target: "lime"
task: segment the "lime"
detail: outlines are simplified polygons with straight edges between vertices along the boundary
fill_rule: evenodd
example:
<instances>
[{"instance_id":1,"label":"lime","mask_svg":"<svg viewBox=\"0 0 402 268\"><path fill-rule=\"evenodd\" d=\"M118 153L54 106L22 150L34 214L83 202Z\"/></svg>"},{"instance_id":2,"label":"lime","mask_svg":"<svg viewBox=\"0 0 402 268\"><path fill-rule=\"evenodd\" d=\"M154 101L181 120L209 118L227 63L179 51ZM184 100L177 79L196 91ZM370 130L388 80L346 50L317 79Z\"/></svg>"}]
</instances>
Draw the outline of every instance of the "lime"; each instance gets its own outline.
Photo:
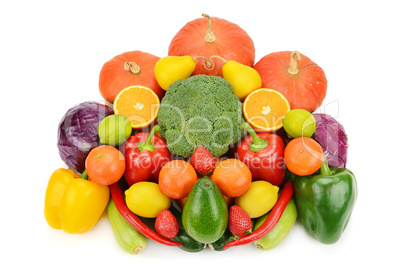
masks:
<instances>
[{"instance_id":1,"label":"lime","mask_svg":"<svg viewBox=\"0 0 402 268\"><path fill-rule=\"evenodd\" d=\"M98 129L98 133L101 143L113 146L117 146L123 143L130 137L132 130L131 122L125 117L121 115L114 114L104 118L99 125Z\"/></svg>"},{"instance_id":2,"label":"lime","mask_svg":"<svg viewBox=\"0 0 402 268\"><path fill-rule=\"evenodd\" d=\"M314 117L311 113L306 110L302 109L293 109L288 112L282 120L284 129L288 135L293 138L302 137L311 137L315 133L316 129L316 121Z\"/></svg>"}]
</instances>

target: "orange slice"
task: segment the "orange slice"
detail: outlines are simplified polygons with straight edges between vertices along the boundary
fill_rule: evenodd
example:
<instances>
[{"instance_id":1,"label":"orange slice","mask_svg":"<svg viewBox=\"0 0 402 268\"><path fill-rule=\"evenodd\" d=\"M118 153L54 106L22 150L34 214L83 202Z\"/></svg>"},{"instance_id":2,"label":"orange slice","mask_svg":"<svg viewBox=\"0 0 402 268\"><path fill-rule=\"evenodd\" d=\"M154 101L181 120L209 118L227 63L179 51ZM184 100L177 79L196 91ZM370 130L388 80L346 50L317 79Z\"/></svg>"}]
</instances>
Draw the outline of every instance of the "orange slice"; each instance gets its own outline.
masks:
<instances>
[{"instance_id":1,"label":"orange slice","mask_svg":"<svg viewBox=\"0 0 402 268\"><path fill-rule=\"evenodd\" d=\"M251 92L244 101L243 106L243 113L244 117L249 124L254 128L259 130L271 132L280 129L283 125L282 120L286 113L290 111L290 106L288 100L279 92L275 90L266 88L261 88Z\"/></svg>"},{"instance_id":2,"label":"orange slice","mask_svg":"<svg viewBox=\"0 0 402 268\"><path fill-rule=\"evenodd\" d=\"M154 92L154 91L147 87L138 85L134 85L126 88L119 92L114 101L113 106L114 113L122 115L129 119L133 128L137 129L145 127L151 124L156 118L158 110L160 106L160 101L158 97Z\"/></svg>"}]
</instances>

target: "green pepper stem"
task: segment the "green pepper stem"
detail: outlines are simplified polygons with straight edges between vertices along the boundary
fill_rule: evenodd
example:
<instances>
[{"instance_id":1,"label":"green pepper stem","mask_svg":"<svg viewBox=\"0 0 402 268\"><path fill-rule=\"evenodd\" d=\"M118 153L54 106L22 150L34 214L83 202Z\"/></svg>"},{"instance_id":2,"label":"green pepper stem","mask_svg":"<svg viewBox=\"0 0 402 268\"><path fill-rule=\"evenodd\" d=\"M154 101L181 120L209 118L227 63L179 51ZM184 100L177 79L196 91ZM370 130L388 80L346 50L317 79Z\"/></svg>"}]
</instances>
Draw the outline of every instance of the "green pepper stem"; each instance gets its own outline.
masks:
<instances>
[{"instance_id":1,"label":"green pepper stem","mask_svg":"<svg viewBox=\"0 0 402 268\"><path fill-rule=\"evenodd\" d=\"M88 180L88 175L85 169L80 176L80 178L87 180Z\"/></svg>"},{"instance_id":2,"label":"green pepper stem","mask_svg":"<svg viewBox=\"0 0 402 268\"><path fill-rule=\"evenodd\" d=\"M268 143L268 141L264 139L259 138L254 130L248 123L244 122L240 125L241 130L246 130L249 134L251 137L253 141L250 145L250 150L254 152L257 152L267 147Z\"/></svg>"},{"instance_id":3,"label":"green pepper stem","mask_svg":"<svg viewBox=\"0 0 402 268\"><path fill-rule=\"evenodd\" d=\"M320 170L321 175L324 175L329 176L333 175L328 165L328 162L325 156L325 154L323 154L323 160Z\"/></svg>"},{"instance_id":4,"label":"green pepper stem","mask_svg":"<svg viewBox=\"0 0 402 268\"><path fill-rule=\"evenodd\" d=\"M140 143L137 148L141 151L148 150L146 151L151 151L151 152L155 150L155 146L151 143L151 140L154 135L156 132L160 132L160 127L157 125L153 127L148 136L145 142Z\"/></svg>"}]
</instances>

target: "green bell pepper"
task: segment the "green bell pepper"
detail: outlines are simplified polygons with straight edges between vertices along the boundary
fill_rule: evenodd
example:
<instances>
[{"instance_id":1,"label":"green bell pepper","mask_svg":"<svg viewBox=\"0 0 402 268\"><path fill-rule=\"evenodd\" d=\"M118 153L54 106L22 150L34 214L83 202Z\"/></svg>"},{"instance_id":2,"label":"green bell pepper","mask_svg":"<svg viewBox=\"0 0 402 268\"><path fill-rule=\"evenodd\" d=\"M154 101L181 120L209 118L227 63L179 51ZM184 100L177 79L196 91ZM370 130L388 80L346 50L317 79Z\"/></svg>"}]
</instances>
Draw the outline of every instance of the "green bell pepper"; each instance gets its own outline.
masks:
<instances>
[{"instance_id":1,"label":"green bell pepper","mask_svg":"<svg viewBox=\"0 0 402 268\"><path fill-rule=\"evenodd\" d=\"M325 160L319 171L313 175L307 176L295 176L294 186L295 190L295 199L300 219L302 224L306 230L312 237L325 244L332 244L338 241L347 225L355 204L357 197L357 183L354 175L349 169L343 168L329 168Z\"/></svg>"}]
</instances>

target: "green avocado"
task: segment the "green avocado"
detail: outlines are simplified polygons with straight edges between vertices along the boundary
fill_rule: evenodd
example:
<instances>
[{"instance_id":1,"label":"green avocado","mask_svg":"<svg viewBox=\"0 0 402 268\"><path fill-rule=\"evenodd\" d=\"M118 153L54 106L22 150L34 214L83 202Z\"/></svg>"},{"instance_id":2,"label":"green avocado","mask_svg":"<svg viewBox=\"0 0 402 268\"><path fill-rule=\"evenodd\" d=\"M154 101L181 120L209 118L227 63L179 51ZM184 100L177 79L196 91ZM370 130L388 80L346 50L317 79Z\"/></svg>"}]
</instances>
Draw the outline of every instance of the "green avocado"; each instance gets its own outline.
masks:
<instances>
[{"instance_id":1,"label":"green avocado","mask_svg":"<svg viewBox=\"0 0 402 268\"><path fill-rule=\"evenodd\" d=\"M205 177L197 181L191 190L184 205L182 215L182 220L183 226L188 235L198 242L208 244L217 241L224 233L228 224L228 209L227 204L222 194L214 182L207 177Z\"/></svg>"},{"instance_id":2,"label":"green avocado","mask_svg":"<svg viewBox=\"0 0 402 268\"><path fill-rule=\"evenodd\" d=\"M176 209L174 205L172 205L169 210L170 210L177 220L179 224L179 233L171 240L181 243L182 245L183 246L179 247L181 249L190 252L198 252L203 250L206 246L206 244L198 242L189 236L184 229L182 223L182 216L181 212Z\"/></svg>"}]
</instances>

